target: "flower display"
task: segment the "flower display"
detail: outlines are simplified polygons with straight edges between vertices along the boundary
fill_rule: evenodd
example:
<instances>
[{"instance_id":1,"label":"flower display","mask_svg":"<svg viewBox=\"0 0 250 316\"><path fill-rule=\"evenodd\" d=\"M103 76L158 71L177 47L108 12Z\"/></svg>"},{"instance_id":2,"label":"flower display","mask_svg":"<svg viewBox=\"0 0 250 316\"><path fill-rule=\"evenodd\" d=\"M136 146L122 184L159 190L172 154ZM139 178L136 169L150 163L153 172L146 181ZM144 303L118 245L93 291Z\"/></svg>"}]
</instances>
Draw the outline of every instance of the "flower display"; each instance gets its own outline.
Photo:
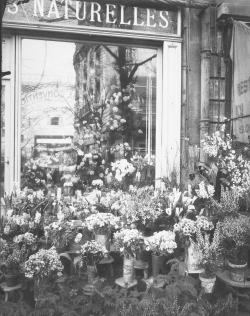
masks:
<instances>
[{"instance_id":1,"label":"flower display","mask_svg":"<svg viewBox=\"0 0 250 316\"><path fill-rule=\"evenodd\" d=\"M85 222L83 225L88 228L89 231L92 231L96 233L103 234L110 233L110 230L113 228L117 229L119 226L120 219L112 214L110 213L95 213L97 214L93 214L86 218Z\"/></svg>"},{"instance_id":2,"label":"flower display","mask_svg":"<svg viewBox=\"0 0 250 316\"><path fill-rule=\"evenodd\" d=\"M144 240L141 232L140 232L136 229L123 229L120 231L115 233L114 236L114 243L115 249L121 253L122 255L129 256L136 258L136 253L142 250L143 250L144 244Z\"/></svg>"},{"instance_id":3,"label":"flower display","mask_svg":"<svg viewBox=\"0 0 250 316\"><path fill-rule=\"evenodd\" d=\"M25 276L30 279L38 280L51 277L55 275L57 276L61 276L62 275L63 267L62 262L61 264L60 258L56 251L54 247L51 248L47 250L42 249L40 250L35 254L31 255L27 261L26 260L24 269L25 273Z\"/></svg>"},{"instance_id":4,"label":"flower display","mask_svg":"<svg viewBox=\"0 0 250 316\"><path fill-rule=\"evenodd\" d=\"M98 242L93 240L91 241L87 241L83 246L82 244L80 251L80 255L82 260L82 264L84 262L86 262L87 265L94 265L100 260L104 258L107 254L108 253L105 247Z\"/></svg>"},{"instance_id":5,"label":"flower display","mask_svg":"<svg viewBox=\"0 0 250 316\"><path fill-rule=\"evenodd\" d=\"M175 241L175 233L170 231L162 231L160 232L154 233L153 236L149 237L145 239L145 248L147 251L151 251L156 255L165 255L173 253L175 248L177 248L177 245Z\"/></svg>"}]
</instances>

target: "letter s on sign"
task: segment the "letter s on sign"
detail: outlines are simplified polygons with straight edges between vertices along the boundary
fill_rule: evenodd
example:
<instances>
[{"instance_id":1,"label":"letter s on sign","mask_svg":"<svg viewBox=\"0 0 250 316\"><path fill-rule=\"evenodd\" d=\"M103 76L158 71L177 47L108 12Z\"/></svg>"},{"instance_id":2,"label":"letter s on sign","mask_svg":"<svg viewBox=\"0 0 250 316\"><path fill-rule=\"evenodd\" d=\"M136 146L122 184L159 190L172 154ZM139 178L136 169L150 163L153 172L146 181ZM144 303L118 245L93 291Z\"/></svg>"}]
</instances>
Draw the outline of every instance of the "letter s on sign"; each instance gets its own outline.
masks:
<instances>
[{"instance_id":1,"label":"letter s on sign","mask_svg":"<svg viewBox=\"0 0 250 316\"><path fill-rule=\"evenodd\" d=\"M160 22L159 21L159 26L163 28L167 28L169 24L168 20L167 19L163 14L163 12L165 12L168 17L168 12L167 11L160 11L160 17L164 22L165 20L165 25L164 25Z\"/></svg>"},{"instance_id":2,"label":"letter s on sign","mask_svg":"<svg viewBox=\"0 0 250 316\"><path fill-rule=\"evenodd\" d=\"M18 8L17 4L13 3L12 5L15 7L15 11L11 11L9 7L8 8L8 13L15 14L18 12Z\"/></svg>"}]
</instances>

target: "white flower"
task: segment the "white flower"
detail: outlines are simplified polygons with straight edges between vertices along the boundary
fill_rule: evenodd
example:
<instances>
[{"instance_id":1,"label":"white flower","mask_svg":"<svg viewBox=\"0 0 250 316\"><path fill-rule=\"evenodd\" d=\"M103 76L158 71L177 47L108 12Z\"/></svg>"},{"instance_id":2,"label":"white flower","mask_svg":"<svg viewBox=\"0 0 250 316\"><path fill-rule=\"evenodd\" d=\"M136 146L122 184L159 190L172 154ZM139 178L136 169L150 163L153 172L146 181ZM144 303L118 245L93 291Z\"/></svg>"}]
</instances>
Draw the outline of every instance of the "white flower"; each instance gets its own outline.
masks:
<instances>
[{"instance_id":1,"label":"white flower","mask_svg":"<svg viewBox=\"0 0 250 316\"><path fill-rule=\"evenodd\" d=\"M82 240L82 234L80 233L78 233L75 238L75 242L78 243Z\"/></svg>"}]
</instances>

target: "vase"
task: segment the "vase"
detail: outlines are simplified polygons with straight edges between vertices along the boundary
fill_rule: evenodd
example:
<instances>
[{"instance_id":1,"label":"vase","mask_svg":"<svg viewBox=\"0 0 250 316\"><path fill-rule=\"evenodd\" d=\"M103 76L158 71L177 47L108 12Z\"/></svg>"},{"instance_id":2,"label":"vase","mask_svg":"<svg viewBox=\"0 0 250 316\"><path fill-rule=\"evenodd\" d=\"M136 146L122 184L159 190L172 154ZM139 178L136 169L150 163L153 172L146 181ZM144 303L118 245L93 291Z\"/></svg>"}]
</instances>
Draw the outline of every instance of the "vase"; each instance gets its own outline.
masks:
<instances>
[{"instance_id":1,"label":"vase","mask_svg":"<svg viewBox=\"0 0 250 316\"><path fill-rule=\"evenodd\" d=\"M161 271L163 274L163 263L164 257L159 255L156 255L152 254L152 264L153 278L155 279Z\"/></svg>"},{"instance_id":2,"label":"vase","mask_svg":"<svg viewBox=\"0 0 250 316\"><path fill-rule=\"evenodd\" d=\"M110 238L109 234L95 234L95 241L101 244L101 245L105 247L108 252L106 256L102 261L109 260L110 260Z\"/></svg>"},{"instance_id":3,"label":"vase","mask_svg":"<svg viewBox=\"0 0 250 316\"><path fill-rule=\"evenodd\" d=\"M129 256L129 257L124 256L123 263L123 275L124 283L132 283L134 280L135 275L134 266L134 261L135 261L133 257Z\"/></svg>"},{"instance_id":4,"label":"vase","mask_svg":"<svg viewBox=\"0 0 250 316\"><path fill-rule=\"evenodd\" d=\"M190 241L186 241L185 248L185 260L187 271L191 271L200 270L200 266L198 258L198 253L197 248L192 240L188 240Z\"/></svg>"},{"instance_id":5,"label":"vase","mask_svg":"<svg viewBox=\"0 0 250 316\"><path fill-rule=\"evenodd\" d=\"M216 276L208 278L209 277L206 277L203 273L199 275L199 278L201 282L201 286L203 293L211 293L213 292L216 279Z\"/></svg>"},{"instance_id":6,"label":"vase","mask_svg":"<svg viewBox=\"0 0 250 316\"><path fill-rule=\"evenodd\" d=\"M228 263L229 271L229 276L231 280L238 282L243 282L245 279L245 272L247 268L247 262L243 261L239 264L236 264L232 262L231 263L229 259Z\"/></svg>"},{"instance_id":7,"label":"vase","mask_svg":"<svg viewBox=\"0 0 250 316\"><path fill-rule=\"evenodd\" d=\"M13 287L17 285L19 280L19 272L13 271L6 271L5 276L5 281L7 286L9 287Z\"/></svg>"},{"instance_id":8,"label":"vase","mask_svg":"<svg viewBox=\"0 0 250 316\"><path fill-rule=\"evenodd\" d=\"M97 270L95 265L87 265L87 272L88 284L93 285L94 283L95 278L97 274Z\"/></svg>"},{"instance_id":9,"label":"vase","mask_svg":"<svg viewBox=\"0 0 250 316\"><path fill-rule=\"evenodd\" d=\"M51 248L52 244L52 240L50 238L46 238L44 235L43 237L41 237L39 241L40 247L38 248L43 249L45 249L46 250Z\"/></svg>"}]
</instances>

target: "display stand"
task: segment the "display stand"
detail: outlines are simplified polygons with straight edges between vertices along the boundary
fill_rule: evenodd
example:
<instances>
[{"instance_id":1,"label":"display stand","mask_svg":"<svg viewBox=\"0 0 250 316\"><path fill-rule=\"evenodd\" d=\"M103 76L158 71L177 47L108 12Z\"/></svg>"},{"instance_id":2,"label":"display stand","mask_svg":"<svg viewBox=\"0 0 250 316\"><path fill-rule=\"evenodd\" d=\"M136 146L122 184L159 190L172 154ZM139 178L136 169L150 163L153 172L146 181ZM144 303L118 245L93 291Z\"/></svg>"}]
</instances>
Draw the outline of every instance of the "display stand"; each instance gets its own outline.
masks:
<instances>
[{"instance_id":1,"label":"display stand","mask_svg":"<svg viewBox=\"0 0 250 316\"><path fill-rule=\"evenodd\" d=\"M107 259L105 258L98 262L98 265L107 265L110 277L113 278L114 276L113 266L112 264L114 261L113 257L111 255L109 259Z\"/></svg>"},{"instance_id":2,"label":"display stand","mask_svg":"<svg viewBox=\"0 0 250 316\"><path fill-rule=\"evenodd\" d=\"M244 282L238 282L231 280L229 276L229 271L227 270L223 270L225 271L220 271L216 273L216 275L218 278L218 279L227 284L233 287L242 288L250 288L250 281L246 280L246 278ZM247 275L250 275L250 271L248 271Z\"/></svg>"},{"instance_id":3,"label":"display stand","mask_svg":"<svg viewBox=\"0 0 250 316\"><path fill-rule=\"evenodd\" d=\"M9 297L9 292L14 291L15 294L15 291L18 291L19 295L19 302L23 300L22 284L20 283L12 287L7 286L5 282L1 284L0 283L0 287L5 293L5 301L8 301Z\"/></svg>"},{"instance_id":4,"label":"display stand","mask_svg":"<svg viewBox=\"0 0 250 316\"><path fill-rule=\"evenodd\" d=\"M137 266L135 263L134 268L136 270L143 270L144 280L148 279L148 269L149 267L147 263L146 264L144 267L140 266Z\"/></svg>"},{"instance_id":5,"label":"display stand","mask_svg":"<svg viewBox=\"0 0 250 316\"><path fill-rule=\"evenodd\" d=\"M163 286L164 286L166 282L163 280L160 282L155 283L153 276L147 279L148 280L143 280L146 284L147 285L147 289L148 289L153 286L156 288L163 288Z\"/></svg>"},{"instance_id":6,"label":"display stand","mask_svg":"<svg viewBox=\"0 0 250 316\"><path fill-rule=\"evenodd\" d=\"M116 279L115 282L116 285L122 288L129 289L136 286L138 282L136 281L138 280L134 280L132 281L134 282L130 283L125 282L123 277Z\"/></svg>"}]
</instances>

